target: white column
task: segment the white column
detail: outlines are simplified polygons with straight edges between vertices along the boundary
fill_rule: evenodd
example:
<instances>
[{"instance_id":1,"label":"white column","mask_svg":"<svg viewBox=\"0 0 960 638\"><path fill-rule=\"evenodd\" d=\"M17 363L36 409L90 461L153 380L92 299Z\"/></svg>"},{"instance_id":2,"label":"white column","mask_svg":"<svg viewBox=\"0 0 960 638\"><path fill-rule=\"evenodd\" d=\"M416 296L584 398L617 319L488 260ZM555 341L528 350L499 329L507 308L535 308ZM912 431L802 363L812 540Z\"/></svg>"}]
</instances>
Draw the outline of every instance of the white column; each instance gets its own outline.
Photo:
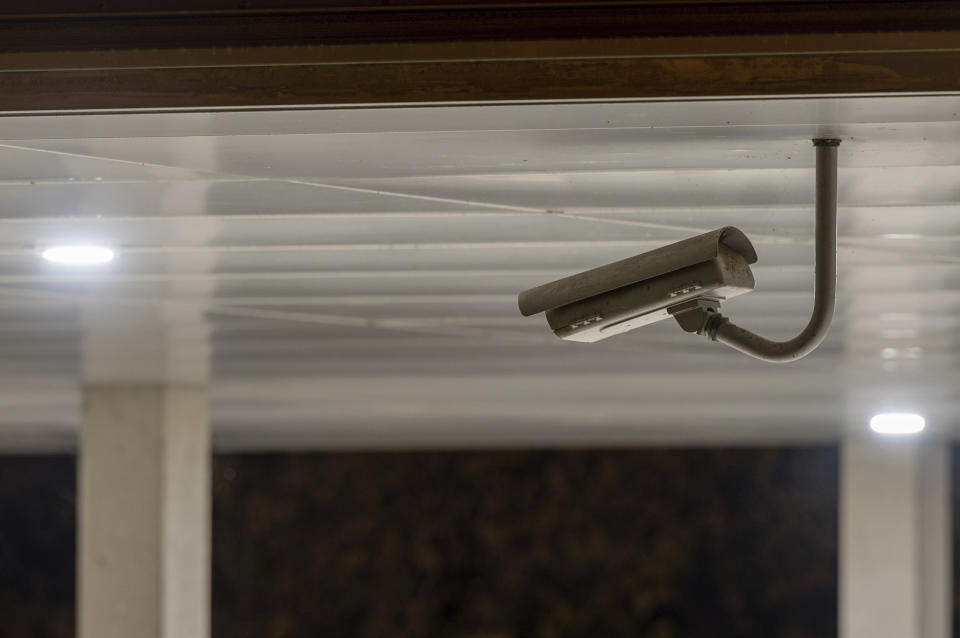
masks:
<instances>
[{"instance_id":1,"label":"white column","mask_svg":"<svg viewBox=\"0 0 960 638\"><path fill-rule=\"evenodd\" d=\"M840 638L948 638L951 634L951 551L949 446L940 442L877 437L846 441L842 454L840 524Z\"/></svg>"},{"instance_id":2,"label":"white column","mask_svg":"<svg viewBox=\"0 0 960 638\"><path fill-rule=\"evenodd\" d=\"M91 385L84 388L83 423L79 459L79 638L206 638L209 634L209 554L210 536L209 435L206 387L157 384L133 385Z\"/></svg>"}]
</instances>

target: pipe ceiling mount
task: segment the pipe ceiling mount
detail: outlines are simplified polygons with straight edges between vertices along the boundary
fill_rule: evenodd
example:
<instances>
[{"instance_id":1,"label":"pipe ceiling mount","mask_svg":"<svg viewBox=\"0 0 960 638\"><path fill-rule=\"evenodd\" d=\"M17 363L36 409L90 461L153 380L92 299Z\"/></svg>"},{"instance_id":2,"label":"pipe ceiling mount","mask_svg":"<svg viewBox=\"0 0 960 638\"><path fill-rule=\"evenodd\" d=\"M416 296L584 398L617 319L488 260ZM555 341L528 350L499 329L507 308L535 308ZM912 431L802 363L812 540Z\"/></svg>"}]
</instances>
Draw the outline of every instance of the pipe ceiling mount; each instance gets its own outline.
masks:
<instances>
[{"instance_id":1,"label":"pipe ceiling mount","mask_svg":"<svg viewBox=\"0 0 960 638\"><path fill-rule=\"evenodd\" d=\"M814 306L811 318L804 329L794 338L784 341L773 341L735 324L719 312L719 302L713 305L701 304L673 315L684 330L705 336L760 360L777 363L797 360L812 352L825 338L834 317L837 282L837 172L839 139L820 138L812 140L816 150L815 253L815 273Z\"/></svg>"}]
</instances>

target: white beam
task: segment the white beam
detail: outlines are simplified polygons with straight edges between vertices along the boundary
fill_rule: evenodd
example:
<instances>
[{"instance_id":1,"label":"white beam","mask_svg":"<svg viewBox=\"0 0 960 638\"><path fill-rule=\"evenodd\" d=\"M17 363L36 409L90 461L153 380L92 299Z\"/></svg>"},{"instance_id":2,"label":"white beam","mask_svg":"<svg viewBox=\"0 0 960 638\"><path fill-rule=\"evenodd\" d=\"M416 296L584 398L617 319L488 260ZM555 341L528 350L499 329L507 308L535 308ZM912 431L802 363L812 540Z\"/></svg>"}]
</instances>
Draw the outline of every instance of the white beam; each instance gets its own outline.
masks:
<instances>
[{"instance_id":1,"label":"white beam","mask_svg":"<svg viewBox=\"0 0 960 638\"><path fill-rule=\"evenodd\" d=\"M951 634L951 565L949 445L937 442L874 438L847 441L843 446L841 491L840 588L840 638L949 638Z\"/></svg>"},{"instance_id":2,"label":"white beam","mask_svg":"<svg viewBox=\"0 0 960 638\"><path fill-rule=\"evenodd\" d=\"M209 539L210 535L209 436L206 389L202 387L151 385L97 385L85 387L79 470L80 497L79 534L79 638L206 638L209 634Z\"/></svg>"}]
</instances>

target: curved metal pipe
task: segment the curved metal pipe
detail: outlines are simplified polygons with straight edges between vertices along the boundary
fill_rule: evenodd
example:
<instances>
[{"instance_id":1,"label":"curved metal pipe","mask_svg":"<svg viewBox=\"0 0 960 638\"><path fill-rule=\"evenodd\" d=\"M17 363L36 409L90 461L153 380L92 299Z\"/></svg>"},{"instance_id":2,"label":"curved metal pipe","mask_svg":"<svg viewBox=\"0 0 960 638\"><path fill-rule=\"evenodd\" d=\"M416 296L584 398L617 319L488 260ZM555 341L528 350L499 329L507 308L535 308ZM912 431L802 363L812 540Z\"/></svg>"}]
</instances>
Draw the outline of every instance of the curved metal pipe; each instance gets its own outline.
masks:
<instances>
[{"instance_id":1,"label":"curved metal pipe","mask_svg":"<svg viewBox=\"0 0 960 638\"><path fill-rule=\"evenodd\" d=\"M834 316L837 280L836 254L837 238L837 160L839 139L814 139L813 143L816 148L816 199L815 262L815 296L813 313L808 323L799 335L789 340L780 342L770 340L738 326L718 314L709 319L705 331L708 337L758 359L770 362L786 362L800 359L815 349L825 338Z\"/></svg>"}]
</instances>

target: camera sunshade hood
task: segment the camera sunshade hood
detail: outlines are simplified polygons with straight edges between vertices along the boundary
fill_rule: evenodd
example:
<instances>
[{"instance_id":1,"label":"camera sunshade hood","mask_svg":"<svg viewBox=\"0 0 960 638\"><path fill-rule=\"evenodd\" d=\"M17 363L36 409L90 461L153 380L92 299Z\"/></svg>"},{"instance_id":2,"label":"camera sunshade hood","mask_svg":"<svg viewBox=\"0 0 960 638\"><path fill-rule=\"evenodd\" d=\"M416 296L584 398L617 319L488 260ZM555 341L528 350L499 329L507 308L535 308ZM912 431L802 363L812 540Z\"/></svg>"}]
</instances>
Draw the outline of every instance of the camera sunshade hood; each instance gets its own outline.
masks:
<instances>
[{"instance_id":1,"label":"camera sunshade hood","mask_svg":"<svg viewBox=\"0 0 960 638\"><path fill-rule=\"evenodd\" d=\"M529 316L563 306L700 263L716 259L722 244L742 255L747 263L751 264L757 262L757 255L752 244L743 232L732 226L728 226L638 255L533 288L519 294L518 303L521 314Z\"/></svg>"}]
</instances>

